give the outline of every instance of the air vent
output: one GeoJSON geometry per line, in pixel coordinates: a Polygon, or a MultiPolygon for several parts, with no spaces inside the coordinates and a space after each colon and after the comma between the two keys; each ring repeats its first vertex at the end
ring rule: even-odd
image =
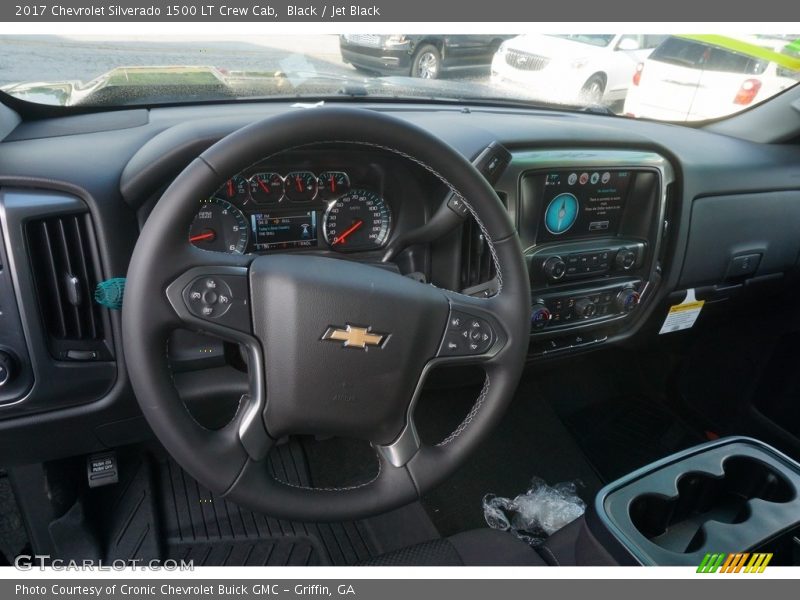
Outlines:
{"type": "Polygon", "coordinates": [[[461,289],[465,294],[486,296],[494,294],[495,289],[494,282],[496,274],[496,268],[487,242],[480,228],[474,218],[469,217],[463,226],[461,254],[461,274],[460,279],[461,289]]]}
{"type": "Polygon", "coordinates": [[[96,360],[110,358],[105,334],[107,327],[102,309],[93,302],[93,290],[102,277],[92,225],[88,213],[82,213],[35,220],[27,223],[26,230],[32,273],[35,283],[44,329],[52,356],[61,360],[96,360]]]}

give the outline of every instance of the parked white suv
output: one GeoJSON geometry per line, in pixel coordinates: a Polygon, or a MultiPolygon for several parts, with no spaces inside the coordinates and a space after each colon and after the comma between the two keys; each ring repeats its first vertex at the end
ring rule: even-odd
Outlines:
{"type": "Polygon", "coordinates": [[[624,98],[637,64],[646,58],[652,50],[666,38],[662,35],[618,34],[578,34],[568,35],[530,34],[517,37],[502,43],[492,62],[492,82],[497,85],[514,88],[516,92],[532,98],[549,102],[575,105],[600,104],[609,105],[624,98]]]}
{"type": "Polygon", "coordinates": [[[759,37],[736,39],[717,36],[704,40],[675,36],[667,39],[636,69],[624,107],[624,113],[629,116],[674,121],[690,121],[717,118],[733,113],[769,97],[797,83],[800,78],[800,72],[791,66],[800,67],[800,60],[792,56],[787,39],[759,37]]]}

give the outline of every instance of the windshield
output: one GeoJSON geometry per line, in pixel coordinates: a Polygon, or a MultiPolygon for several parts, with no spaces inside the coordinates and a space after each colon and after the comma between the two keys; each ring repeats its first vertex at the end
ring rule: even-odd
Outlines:
{"type": "Polygon", "coordinates": [[[612,42],[615,36],[614,34],[552,34],[552,36],[600,47],[606,47],[612,42]]]}
{"type": "Polygon", "coordinates": [[[742,35],[568,34],[394,35],[362,34],[331,35],[152,36],[0,35],[0,91],[27,102],[63,106],[127,106],[261,98],[292,99],[312,102],[358,98],[505,104],[592,111],[612,115],[683,122],[720,118],[747,109],[800,82],[800,35],[742,35]]]}

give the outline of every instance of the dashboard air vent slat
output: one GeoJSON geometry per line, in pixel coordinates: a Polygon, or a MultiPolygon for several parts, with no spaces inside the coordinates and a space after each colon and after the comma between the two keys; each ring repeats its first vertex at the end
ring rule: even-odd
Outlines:
{"type": "Polygon", "coordinates": [[[474,218],[468,218],[464,226],[462,234],[461,271],[460,282],[462,291],[484,284],[492,280],[496,276],[495,267],[488,245],[480,228],[474,218]]]}
{"type": "MultiPolygon", "coordinates": [[[[92,226],[88,212],[40,219],[29,222],[26,231],[32,271],[45,331],[51,342],[83,342],[102,341],[104,337],[104,324],[100,309],[92,300],[94,288],[101,279],[100,264],[95,250],[92,226]]],[[[55,351],[56,356],[60,357],[61,351],[55,351]]]]}

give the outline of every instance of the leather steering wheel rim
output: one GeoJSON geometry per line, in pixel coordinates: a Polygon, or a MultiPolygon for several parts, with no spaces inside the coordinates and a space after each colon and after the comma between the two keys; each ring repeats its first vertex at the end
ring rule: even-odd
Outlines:
{"type": "Polygon", "coordinates": [[[515,228],[494,190],[469,161],[439,138],[403,120],[374,110],[326,107],[282,113],[237,130],[203,152],[168,187],[144,225],[129,266],[122,317],[124,351],[131,382],[142,411],[158,439],[183,469],[212,491],[246,507],[278,518],[325,521],[359,518],[387,511],[415,500],[447,477],[473,452],[501,418],[516,389],[527,353],[530,303],[528,275],[515,228]],[[469,207],[489,244],[498,275],[499,291],[494,297],[477,299],[424,284],[385,270],[344,260],[296,255],[259,256],[212,253],[190,246],[186,235],[200,199],[211,196],[224,181],[261,160],[292,148],[341,142],[391,152],[419,164],[442,181],[469,207]],[[188,328],[212,333],[243,344],[248,349],[250,389],[232,422],[217,431],[206,430],[192,418],[175,390],[167,358],[167,339],[175,328],[188,328]],[[378,477],[364,484],[347,488],[304,488],[276,480],[267,471],[265,457],[278,438],[293,434],[351,434],[370,441],[378,451],[378,477]],[[413,407],[426,375],[438,363],[480,363],[488,378],[471,412],[453,433],[435,447],[421,444],[413,424],[413,407]],[[491,349],[472,356],[443,356],[441,348],[454,312],[474,317],[493,328],[491,349]],[[362,352],[323,341],[319,324],[344,325],[352,316],[380,323],[393,324],[381,347],[362,352]],[[189,310],[187,290],[205,277],[232,282],[236,302],[225,321],[200,318],[189,310]],[[294,359],[299,369],[313,352],[320,388],[295,397],[298,373],[279,374],[294,359]],[[346,377],[357,370],[366,374],[365,392],[346,377]],[[403,366],[392,393],[390,359],[403,366]],[[306,289],[311,306],[286,301],[306,289]],[[350,395],[332,395],[326,390],[342,385],[350,395]],[[278,341],[289,348],[287,359],[277,352],[278,341]],[[398,302],[391,315],[381,304],[398,302]],[[358,409],[347,415],[348,401],[358,409]],[[342,301],[356,296],[360,302],[342,301]]]}

